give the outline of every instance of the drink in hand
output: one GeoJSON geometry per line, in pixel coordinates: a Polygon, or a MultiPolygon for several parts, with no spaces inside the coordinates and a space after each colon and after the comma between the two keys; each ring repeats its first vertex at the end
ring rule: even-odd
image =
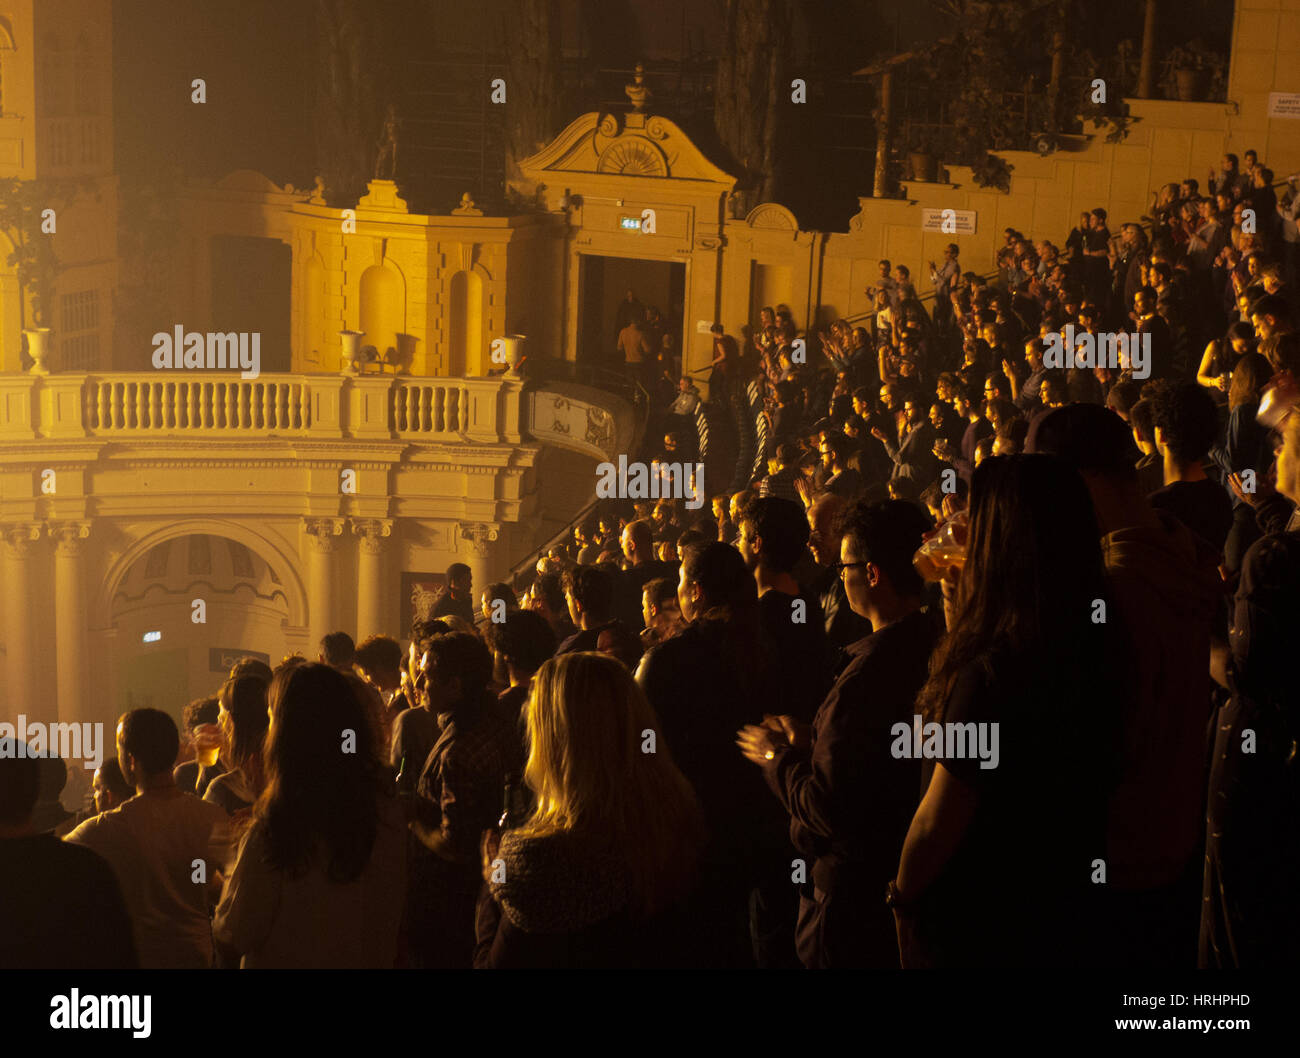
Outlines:
{"type": "Polygon", "coordinates": [[[960,510],[946,521],[923,543],[913,558],[915,570],[928,582],[940,581],[948,571],[953,569],[960,570],[964,565],[966,558],[966,544],[968,528],[968,511],[960,510]]]}

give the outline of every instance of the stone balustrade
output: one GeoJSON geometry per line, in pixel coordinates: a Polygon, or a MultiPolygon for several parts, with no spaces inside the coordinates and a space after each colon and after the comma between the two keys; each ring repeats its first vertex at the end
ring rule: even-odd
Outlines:
{"type": "Polygon", "coordinates": [[[509,376],[470,378],[268,374],[246,380],[233,373],[187,372],[182,375],[147,372],[116,372],[87,374],[0,375],[0,442],[63,438],[143,438],[151,436],[237,437],[258,436],[384,439],[439,442],[518,443],[522,442],[522,380],[509,376]]]}

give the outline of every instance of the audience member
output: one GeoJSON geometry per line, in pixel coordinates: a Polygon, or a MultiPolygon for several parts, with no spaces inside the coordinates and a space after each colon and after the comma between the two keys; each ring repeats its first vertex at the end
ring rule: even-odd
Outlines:
{"type": "Polygon", "coordinates": [[[135,709],[123,715],[117,727],[117,755],[123,776],[138,793],[116,808],[84,822],[64,840],[95,852],[109,863],[117,879],[131,919],[135,946],[141,968],[207,968],[214,962],[208,910],[233,853],[231,829],[225,811],[177,788],[172,769],[179,747],[179,734],[173,718],[156,709],[135,709]]]}
{"type": "Polygon", "coordinates": [[[0,908],[4,908],[4,928],[0,930],[0,965],[13,970],[135,969],[138,964],[129,914],[117,879],[109,864],[95,852],[38,831],[31,821],[38,798],[40,758],[11,736],[0,740],[0,908]]]}
{"type": "Polygon", "coordinates": [[[242,968],[391,968],[397,963],[399,930],[405,904],[407,838],[404,817],[391,792],[369,719],[352,687],[332,666],[307,664],[292,667],[286,679],[273,681],[272,720],[266,740],[266,784],[213,920],[214,938],[240,954],[242,968]]]}

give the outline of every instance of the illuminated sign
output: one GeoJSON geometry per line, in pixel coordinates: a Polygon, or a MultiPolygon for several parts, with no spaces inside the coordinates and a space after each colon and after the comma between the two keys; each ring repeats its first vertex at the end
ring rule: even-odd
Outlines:
{"type": "Polygon", "coordinates": [[[224,648],[214,647],[209,650],[210,664],[210,672],[229,673],[230,669],[239,661],[245,659],[255,659],[269,665],[270,658],[268,654],[240,648],[224,648]]]}

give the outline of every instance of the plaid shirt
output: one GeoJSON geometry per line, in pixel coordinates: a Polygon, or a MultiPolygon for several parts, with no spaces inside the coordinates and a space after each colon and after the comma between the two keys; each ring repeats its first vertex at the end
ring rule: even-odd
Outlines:
{"type": "Polygon", "coordinates": [[[522,770],[523,754],[517,727],[489,694],[477,703],[438,715],[440,734],[429,754],[416,789],[428,812],[430,825],[436,825],[440,816],[441,833],[459,862],[445,865],[449,868],[463,868],[467,878],[476,881],[479,873],[478,850],[482,832],[495,826],[501,813],[506,775],[522,770]]]}

